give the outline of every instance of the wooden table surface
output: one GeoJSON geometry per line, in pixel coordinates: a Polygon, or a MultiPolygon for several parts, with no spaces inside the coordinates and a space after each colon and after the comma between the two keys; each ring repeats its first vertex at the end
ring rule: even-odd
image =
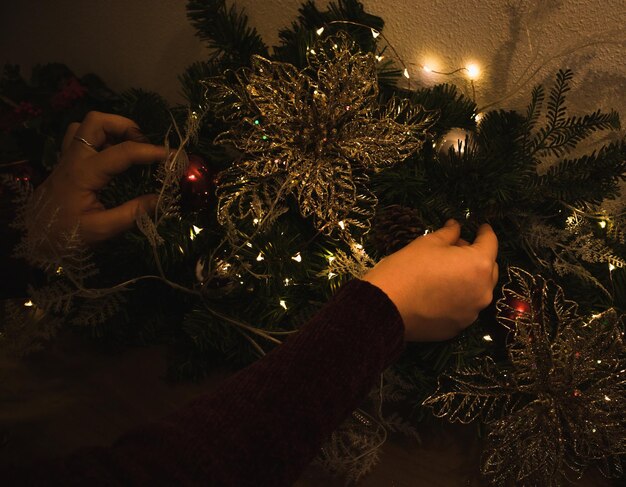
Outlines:
{"type": "MultiPolygon", "coordinates": [[[[122,433],[140,424],[167,414],[199,394],[208,391],[228,374],[219,371],[201,384],[169,383],[164,379],[166,368],[165,349],[156,346],[128,349],[116,353],[104,352],[95,344],[65,332],[47,350],[27,359],[15,359],[0,351],[0,464],[13,461],[66,454],[81,446],[110,444],[122,433]]],[[[358,487],[442,487],[483,486],[477,475],[479,448],[472,427],[442,426],[422,434],[424,440],[420,446],[389,440],[384,448],[381,462],[368,476],[358,483],[358,487]]],[[[297,483],[297,487],[340,487],[344,483],[310,467],[297,483]]],[[[610,485],[598,475],[589,474],[578,486],[598,487],[610,485]]]]}

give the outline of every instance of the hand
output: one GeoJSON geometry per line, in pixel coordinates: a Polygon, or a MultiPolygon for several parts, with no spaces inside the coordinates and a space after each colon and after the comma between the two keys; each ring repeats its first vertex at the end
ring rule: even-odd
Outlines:
{"type": "Polygon", "coordinates": [[[106,186],[113,176],[124,171],[134,164],[148,164],[167,158],[166,148],[145,143],[145,139],[134,121],[124,117],[97,112],[89,112],[82,123],[72,123],[68,128],[63,141],[60,161],[51,174],[36,190],[35,197],[40,196],[45,215],[39,215],[47,219],[54,218],[49,238],[54,243],[62,233],[73,230],[78,223],[81,238],[88,244],[105,240],[125,230],[132,228],[139,213],[153,211],[156,204],[156,195],[143,195],[114,208],[107,210],[99,200],[97,192],[106,186]]]}
{"type": "Polygon", "coordinates": [[[398,308],[405,324],[405,338],[410,341],[438,341],[452,338],[476,320],[479,311],[489,305],[493,297],[493,291],[498,279],[498,266],[496,262],[498,244],[496,235],[487,223],[479,228],[475,241],[472,245],[460,238],[461,227],[457,221],[449,220],[446,225],[437,231],[418,238],[404,248],[380,261],[363,279],[375,285],[385,292],[398,308]]]}

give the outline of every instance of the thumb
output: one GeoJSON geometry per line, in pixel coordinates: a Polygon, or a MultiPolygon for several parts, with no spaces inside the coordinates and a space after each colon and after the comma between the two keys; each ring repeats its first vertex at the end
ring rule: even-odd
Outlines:
{"type": "Polygon", "coordinates": [[[432,235],[436,236],[446,244],[453,245],[457,243],[460,237],[461,230],[461,226],[457,221],[453,219],[449,219],[444,225],[444,226],[433,233],[432,235]]]}
{"type": "Polygon", "coordinates": [[[150,214],[154,211],[157,201],[157,195],[152,194],[148,194],[137,197],[119,206],[108,210],[86,215],[81,220],[81,229],[86,237],[86,241],[90,242],[105,240],[118,234],[134,227],[136,219],[141,213],[146,213],[150,214]]]}

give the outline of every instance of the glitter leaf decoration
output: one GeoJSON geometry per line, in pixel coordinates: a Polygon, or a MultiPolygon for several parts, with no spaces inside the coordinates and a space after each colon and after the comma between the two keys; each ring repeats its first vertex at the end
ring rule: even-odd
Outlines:
{"type": "Polygon", "coordinates": [[[556,486],[581,475],[588,466],[595,465],[606,477],[616,477],[623,474],[619,456],[626,452],[626,359],[620,320],[613,308],[587,319],[578,315],[576,303],[565,299],[561,288],[538,276],[534,276],[518,268],[509,268],[509,283],[503,287],[503,297],[497,303],[499,322],[511,330],[514,338],[507,348],[510,363],[497,365],[490,357],[478,359],[470,366],[440,378],[438,390],[423,403],[432,408],[436,416],[465,423],[479,419],[486,423],[489,431],[485,445],[482,469],[484,475],[495,485],[537,486],[556,486]],[[522,310],[510,304],[521,301],[530,304],[522,310]]]}
{"type": "Polygon", "coordinates": [[[420,148],[426,131],[434,122],[434,115],[403,100],[394,99],[380,107],[375,55],[361,53],[346,35],[340,34],[319,41],[307,53],[308,65],[301,70],[290,64],[272,61],[259,56],[252,57],[251,67],[228,73],[221,79],[208,81],[215,112],[231,127],[216,138],[216,143],[234,146],[242,153],[241,159],[222,174],[218,192],[218,219],[229,231],[236,232],[242,219],[252,219],[260,230],[286,211],[289,198],[296,203],[302,217],[311,217],[316,228],[327,235],[335,233],[351,238],[351,229],[367,230],[377,201],[367,188],[368,172],[400,162],[420,148]]]}

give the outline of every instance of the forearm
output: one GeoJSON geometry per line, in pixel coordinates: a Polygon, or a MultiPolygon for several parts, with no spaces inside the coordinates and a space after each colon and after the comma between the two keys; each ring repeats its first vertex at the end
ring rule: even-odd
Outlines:
{"type": "Polygon", "coordinates": [[[227,380],[212,394],[200,397],[188,406],[156,424],[147,426],[123,437],[113,448],[85,451],[65,462],[63,477],[83,471],[87,476],[97,468],[99,481],[105,484],[120,483],[231,485],[236,486],[291,485],[318,451],[323,441],[367,395],[378,375],[403,349],[403,325],[397,310],[379,289],[365,282],[355,281],[348,285],[299,332],[267,356],[227,380]]]}

